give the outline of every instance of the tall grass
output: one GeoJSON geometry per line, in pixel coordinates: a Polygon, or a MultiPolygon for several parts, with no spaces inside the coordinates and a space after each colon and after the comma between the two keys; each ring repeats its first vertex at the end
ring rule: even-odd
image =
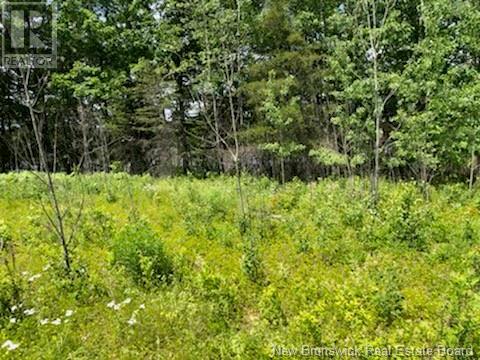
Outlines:
{"type": "Polygon", "coordinates": [[[71,198],[73,194],[86,196],[85,210],[72,250],[74,273],[65,277],[57,243],[34,200],[44,195],[34,176],[22,173],[0,175],[0,235],[12,243],[16,263],[5,265],[10,253],[2,250],[0,268],[0,346],[8,340],[19,345],[15,350],[0,349],[0,359],[271,359],[273,346],[386,346],[435,347],[438,343],[450,347],[469,347],[480,352],[480,192],[470,192],[462,186],[452,185],[429,189],[429,199],[412,183],[384,183],[377,208],[370,203],[367,181],[360,179],[353,182],[325,180],[309,184],[294,181],[282,186],[267,179],[243,178],[248,206],[249,226],[247,235],[241,233],[239,225],[241,219],[234,178],[222,177],[199,180],[187,177],[157,180],[147,176],[96,174],[80,180],[72,176],[56,175],[60,198],[71,198]]]}

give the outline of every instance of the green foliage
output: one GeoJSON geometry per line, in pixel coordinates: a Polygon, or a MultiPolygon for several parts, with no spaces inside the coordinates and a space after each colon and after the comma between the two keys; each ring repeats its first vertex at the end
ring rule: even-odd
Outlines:
{"type": "Polygon", "coordinates": [[[261,294],[259,307],[261,311],[263,318],[273,325],[285,325],[286,320],[285,315],[283,311],[281,301],[277,290],[272,286],[267,286],[261,294]]]}
{"type": "Polygon", "coordinates": [[[395,275],[392,271],[387,271],[378,279],[383,288],[378,293],[375,300],[379,317],[385,322],[387,326],[391,325],[396,319],[401,318],[403,310],[403,305],[404,297],[399,288],[398,281],[395,275]]]}
{"type": "Polygon", "coordinates": [[[261,260],[257,245],[253,239],[249,239],[244,246],[243,251],[242,264],[242,268],[245,274],[249,280],[255,283],[261,283],[264,279],[264,274],[261,260]]]}
{"type": "Polygon", "coordinates": [[[405,192],[401,196],[397,209],[388,214],[389,220],[393,221],[391,229],[390,229],[393,239],[407,244],[420,250],[425,249],[426,245],[426,232],[432,221],[429,215],[429,211],[420,195],[413,188],[407,188],[405,192]]]}
{"type": "Polygon", "coordinates": [[[340,165],[345,166],[348,164],[348,160],[346,156],[338,153],[330,149],[326,148],[321,148],[309,151],[309,156],[313,158],[317,162],[324,165],[329,166],[340,165]]]}
{"type": "MultiPolygon", "coordinates": [[[[478,62],[480,51],[476,38],[480,30],[480,6],[473,0],[400,1],[384,0],[302,2],[295,0],[268,1],[174,0],[109,1],[57,0],[58,65],[57,69],[35,69],[29,78],[31,95],[35,98],[35,111],[42,120],[41,132],[49,167],[58,171],[124,171],[159,175],[229,173],[232,169],[230,149],[237,148],[244,168],[252,173],[287,179],[370,175],[378,153],[380,174],[403,180],[414,178],[423,183],[469,180],[472,186],[478,173],[480,81],[478,62]]],[[[1,125],[0,171],[38,169],[38,156],[30,121],[22,94],[24,89],[17,72],[1,71],[0,76],[2,106],[9,119],[1,125]]],[[[19,192],[25,197],[35,196],[35,187],[19,192]]],[[[111,202],[118,200],[112,191],[107,195],[111,202]]]]}
{"type": "Polygon", "coordinates": [[[10,313],[11,306],[20,299],[21,291],[22,290],[17,278],[17,273],[15,257],[15,247],[13,242],[13,238],[11,230],[7,225],[0,220],[0,274],[2,274],[0,282],[0,320],[10,313]]]}
{"type": "Polygon", "coordinates": [[[138,284],[149,287],[170,281],[173,274],[173,267],[170,259],[165,252],[163,243],[147,223],[142,220],[137,223],[127,225],[116,235],[113,246],[113,263],[123,266],[138,284]]]}
{"type": "Polygon", "coordinates": [[[91,245],[98,244],[102,244],[104,245],[109,243],[113,236],[114,229],[113,228],[113,222],[111,217],[103,212],[98,210],[95,210],[90,212],[83,214],[83,221],[81,225],[81,231],[83,239],[86,243],[91,245]]]}
{"type": "Polygon", "coordinates": [[[212,304],[215,321],[219,323],[222,331],[225,331],[229,326],[229,322],[238,320],[240,299],[237,298],[238,295],[236,290],[225,278],[218,276],[207,269],[198,274],[198,282],[199,280],[198,289],[201,297],[212,304]]]}
{"type": "Polygon", "coordinates": [[[291,95],[291,89],[295,83],[294,77],[290,76],[284,79],[277,79],[275,71],[271,71],[267,82],[263,91],[263,101],[259,110],[265,118],[266,122],[269,127],[270,136],[276,134],[275,138],[279,139],[280,142],[273,142],[261,144],[260,148],[265,151],[272,153],[282,159],[284,159],[294,154],[299,153],[305,150],[306,146],[287,139],[289,137],[287,133],[297,128],[302,118],[299,103],[299,98],[291,95]]]}
{"type": "MultiPolygon", "coordinates": [[[[323,180],[307,184],[297,181],[281,185],[265,178],[243,178],[249,211],[242,233],[239,228],[241,218],[236,195],[236,179],[227,177],[155,179],[148,176],[132,177],[122,174],[95,174],[87,176],[56,176],[62,190],[85,199],[84,215],[79,225],[73,255],[75,261],[72,273],[66,276],[58,257],[58,247],[29,199],[11,189],[0,194],[0,217],[3,221],[1,235],[15,244],[16,269],[15,273],[16,295],[6,266],[0,265],[0,345],[9,340],[20,346],[14,350],[0,349],[0,358],[36,359],[41,358],[152,358],[183,359],[216,358],[257,360],[271,357],[272,343],[295,348],[307,343],[328,347],[358,345],[434,347],[440,342],[448,346],[472,346],[477,355],[480,343],[478,294],[480,281],[480,217],[477,188],[470,192],[465,185],[431,186],[427,200],[414,182],[398,183],[384,182],[377,208],[370,205],[369,180],[353,177],[347,180],[323,180]],[[106,201],[108,190],[116,194],[117,202],[106,201]],[[144,220],[131,220],[133,210],[144,220]]],[[[18,174],[25,189],[36,178],[18,174]]],[[[13,181],[14,175],[0,175],[0,182],[13,181]]]]}

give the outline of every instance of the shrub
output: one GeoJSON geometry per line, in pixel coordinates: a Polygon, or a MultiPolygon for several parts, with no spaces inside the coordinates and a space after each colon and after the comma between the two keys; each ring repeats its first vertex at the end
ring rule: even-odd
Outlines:
{"type": "Polygon", "coordinates": [[[261,310],[262,315],[270,324],[275,325],[285,325],[287,322],[286,317],[282,308],[282,304],[277,290],[274,286],[271,285],[263,290],[260,300],[259,306],[261,310]]]}
{"type": "Polygon", "coordinates": [[[203,271],[196,274],[196,287],[199,291],[201,298],[207,301],[211,309],[215,324],[223,329],[228,328],[229,323],[237,319],[239,311],[239,305],[236,292],[237,292],[236,287],[229,284],[228,279],[222,277],[216,274],[212,273],[208,268],[203,271]]]}
{"type": "Polygon", "coordinates": [[[129,224],[122,229],[115,238],[113,250],[114,258],[114,263],[123,266],[138,284],[147,287],[158,285],[163,282],[168,282],[173,273],[173,267],[171,262],[164,250],[163,244],[151,228],[146,222],[141,221],[134,224],[129,224]]]}
{"type": "Polygon", "coordinates": [[[113,220],[111,216],[106,213],[99,210],[94,210],[86,212],[83,221],[81,228],[81,234],[85,241],[89,244],[105,244],[111,238],[113,231],[113,220]]]}
{"type": "Polygon", "coordinates": [[[464,225],[463,232],[463,240],[467,242],[469,244],[473,243],[474,240],[476,236],[475,235],[475,231],[471,223],[472,222],[467,221],[464,225]]]}
{"type": "Polygon", "coordinates": [[[427,246],[427,240],[426,231],[428,232],[430,226],[433,221],[432,216],[429,209],[426,205],[424,201],[414,189],[407,187],[400,197],[399,202],[394,208],[390,209],[386,220],[391,222],[390,234],[394,240],[407,244],[410,247],[420,250],[425,250],[427,246]]]}
{"type": "Polygon", "coordinates": [[[379,318],[383,320],[386,325],[390,325],[398,318],[400,318],[403,312],[403,307],[404,297],[401,291],[397,276],[393,270],[389,270],[385,271],[381,271],[377,280],[382,286],[375,299],[376,306],[379,318]]]}
{"type": "Polygon", "coordinates": [[[264,279],[264,272],[263,272],[261,259],[256,245],[252,239],[248,239],[244,245],[242,263],[242,268],[245,274],[249,280],[255,283],[261,283],[264,279]]]}

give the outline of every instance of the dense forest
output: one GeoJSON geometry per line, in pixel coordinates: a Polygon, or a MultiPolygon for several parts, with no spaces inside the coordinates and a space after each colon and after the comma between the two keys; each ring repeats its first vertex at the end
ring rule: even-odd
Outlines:
{"type": "Polygon", "coordinates": [[[306,180],[329,176],[371,176],[375,184],[379,177],[440,182],[452,180],[474,183],[477,171],[480,93],[480,3],[475,0],[351,0],[277,0],[273,1],[253,0],[64,0],[57,3],[58,66],[54,69],[31,69],[27,74],[16,69],[1,68],[0,171],[42,169],[36,141],[40,139],[45,152],[45,164],[55,172],[89,172],[119,170],[156,175],[227,173],[242,171],[286,181],[295,177],[306,180]]]}

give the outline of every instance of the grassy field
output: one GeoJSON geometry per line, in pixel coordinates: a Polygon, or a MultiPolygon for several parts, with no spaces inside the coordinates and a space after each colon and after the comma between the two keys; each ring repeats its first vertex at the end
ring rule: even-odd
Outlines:
{"type": "MultiPolygon", "coordinates": [[[[244,178],[244,187],[247,195],[249,220],[240,221],[235,179],[226,177],[198,180],[190,178],[158,179],[123,175],[57,176],[60,202],[67,211],[65,218],[68,231],[77,228],[71,242],[73,270],[69,275],[63,270],[61,247],[47,220],[42,204],[49,210],[42,184],[30,173],[0,175],[0,239],[11,246],[1,252],[0,280],[0,359],[267,359],[279,357],[272,349],[299,349],[303,345],[338,348],[398,346],[468,348],[480,353],[480,192],[471,193],[461,185],[450,185],[430,189],[427,200],[413,183],[383,184],[380,204],[375,208],[369,203],[368,184],[358,178],[355,182],[327,180],[312,184],[293,182],[283,186],[266,179],[244,178]],[[78,218],[78,209],[83,208],[82,216],[78,218]]],[[[381,359],[383,355],[361,354],[358,358],[381,359]]]]}

